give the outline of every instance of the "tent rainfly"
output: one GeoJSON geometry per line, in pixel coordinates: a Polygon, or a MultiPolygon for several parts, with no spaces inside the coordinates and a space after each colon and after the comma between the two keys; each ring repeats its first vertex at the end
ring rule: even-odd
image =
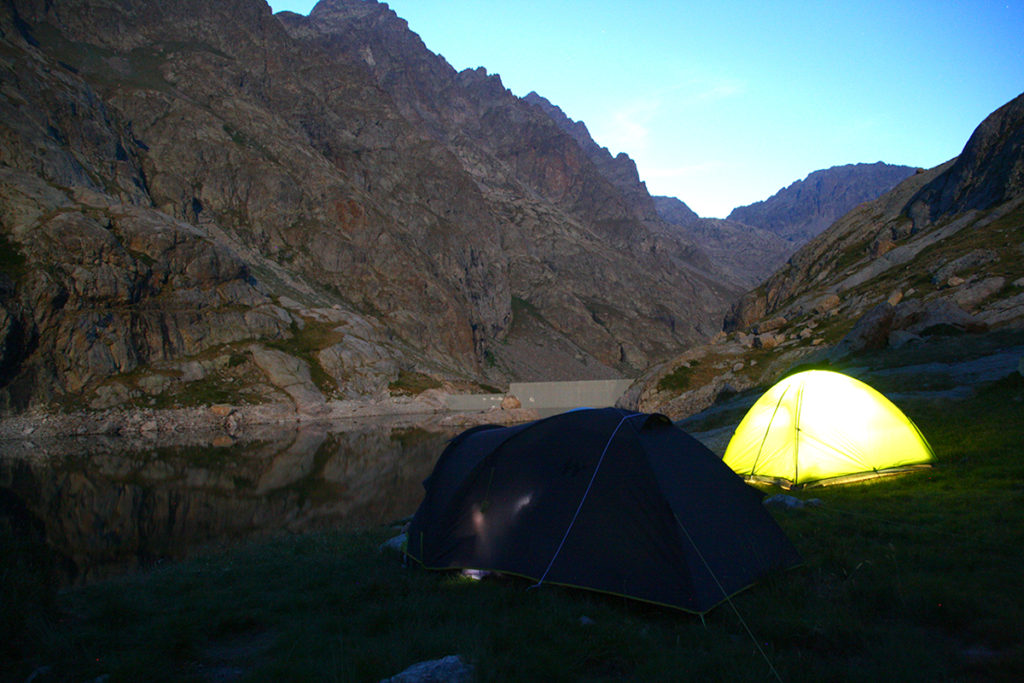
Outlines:
{"type": "Polygon", "coordinates": [[[934,458],[931,447],[913,422],[881,393],[857,379],[833,371],[811,370],[794,374],[778,382],[757,400],[736,428],[722,460],[736,472],[749,479],[778,484],[785,488],[852,481],[927,466],[934,458]]]}
{"type": "Polygon", "coordinates": [[[716,455],[663,416],[606,408],[577,410],[509,428],[490,425],[469,429],[450,441],[425,484],[425,498],[409,524],[407,555],[429,569],[471,569],[503,572],[536,581],[594,590],[701,614],[773,571],[798,565],[801,557],[761,503],[763,495],[726,467],[716,455]]]}

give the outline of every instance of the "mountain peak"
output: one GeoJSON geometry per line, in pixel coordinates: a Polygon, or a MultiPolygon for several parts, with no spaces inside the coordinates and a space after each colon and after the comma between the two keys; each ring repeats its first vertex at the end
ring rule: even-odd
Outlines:
{"type": "Polygon", "coordinates": [[[817,235],[858,204],[876,198],[916,172],[916,168],[876,162],[843,165],[815,171],[802,180],[793,183],[766,200],[735,209],[728,215],[728,220],[755,226],[769,230],[788,240],[801,244],[817,235]]]}
{"type": "Polygon", "coordinates": [[[916,227],[935,220],[951,211],[984,210],[1024,191],[1024,93],[988,116],[974,131],[961,153],[946,172],[923,188],[908,204],[908,211],[916,227]]]}

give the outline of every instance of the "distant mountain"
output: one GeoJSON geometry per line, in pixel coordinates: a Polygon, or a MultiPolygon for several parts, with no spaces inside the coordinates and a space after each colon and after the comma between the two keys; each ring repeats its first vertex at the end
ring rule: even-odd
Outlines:
{"type": "Polygon", "coordinates": [[[687,238],[697,243],[700,247],[719,268],[727,273],[731,280],[750,289],[760,283],[784,262],[796,248],[793,243],[767,230],[729,220],[700,217],[678,198],[658,196],[654,198],[655,207],[661,217],[678,228],[687,238]]]}
{"type": "Polygon", "coordinates": [[[692,226],[698,223],[703,219],[686,204],[678,198],[665,196],[655,196],[654,201],[657,212],[663,219],[675,225],[682,227],[687,227],[692,226]]]}
{"type": "MultiPolygon", "coordinates": [[[[741,327],[765,315],[812,311],[814,296],[843,295],[850,310],[862,312],[869,301],[884,299],[891,293],[869,285],[878,281],[900,292],[913,288],[915,296],[942,298],[957,294],[939,274],[945,265],[970,252],[980,251],[962,261],[961,273],[970,277],[955,286],[986,280],[998,289],[969,309],[997,304],[1005,294],[1014,294],[1020,276],[1024,241],[1024,143],[1024,94],[987,117],[977,128],[957,158],[931,170],[916,174],[878,199],[858,207],[796,253],[785,266],[756,290],[747,294],[734,310],[733,325],[741,327]]],[[[998,323],[1006,316],[1024,315],[1024,298],[1018,294],[1012,310],[982,315],[982,321],[998,323]]]]}
{"type": "MultiPolygon", "coordinates": [[[[1011,345],[996,366],[1009,373],[1019,364],[1024,320],[1024,93],[991,114],[979,125],[957,158],[932,169],[914,174],[880,197],[857,206],[791,256],[786,264],[738,302],[715,343],[693,347],[673,360],[652,368],[634,384],[623,404],[643,410],[659,410],[678,418],[708,408],[719,396],[773,383],[796,365],[859,367],[873,363],[883,374],[914,357],[916,345],[929,350],[922,363],[933,357],[956,358],[958,349],[971,348],[978,354],[999,355],[1006,344],[1011,345]]],[[[928,381],[959,384],[945,375],[943,363],[933,362],[920,371],[936,374],[928,381]]],[[[984,377],[987,373],[965,367],[966,375],[984,377]]]]}
{"type": "Polygon", "coordinates": [[[817,171],[781,190],[766,200],[734,209],[727,219],[768,230],[799,246],[819,234],[836,220],[864,201],[873,200],[916,172],[915,168],[878,162],[873,164],[850,164],[817,171]]]}
{"type": "Polygon", "coordinates": [[[914,172],[910,167],[880,164],[861,164],[835,167],[818,171],[780,191],[767,200],[733,210],[726,220],[701,218],[680,200],[669,197],[654,197],[655,208],[662,219],[677,226],[686,237],[698,244],[717,266],[728,274],[731,280],[747,287],[755,286],[777,269],[797,249],[859,203],[874,199],[914,172]]]}

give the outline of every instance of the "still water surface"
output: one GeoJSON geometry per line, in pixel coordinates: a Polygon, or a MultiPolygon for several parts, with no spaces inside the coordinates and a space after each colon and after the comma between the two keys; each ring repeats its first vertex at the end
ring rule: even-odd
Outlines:
{"type": "Polygon", "coordinates": [[[462,429],[431,424],[399,424],[387,419],[266,431],[235,441],[223,435],[160,435],[146,439],[118,437],[85,437],[53,443],[7,442],[0,451],[0,544],[9,545],[6,551],[45,547],[65,584],[81,584],[140,567],[184,558],[198,550],[277,533],[295,533],[327,528],[365,529],[412,515],[423,496],[422,484],[449,439],[462,429]]]}

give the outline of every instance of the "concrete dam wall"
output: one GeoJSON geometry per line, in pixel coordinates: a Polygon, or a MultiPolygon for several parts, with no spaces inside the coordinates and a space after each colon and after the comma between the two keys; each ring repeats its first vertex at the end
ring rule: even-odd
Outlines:
{"type": "Polygon", "coordinates": [[[583,407],[605,407],[614,405],[632,383],[630,379],[619,380],[598,380],[547,382],[515,382],[511,383],[507,394],[466,394],[449,396],[448,409],[467,411],[485,410],[499,406],[506,395],[513,396],[519,400],[524,408],[531,408],[539,410],[568,409],[583,407]]]}

